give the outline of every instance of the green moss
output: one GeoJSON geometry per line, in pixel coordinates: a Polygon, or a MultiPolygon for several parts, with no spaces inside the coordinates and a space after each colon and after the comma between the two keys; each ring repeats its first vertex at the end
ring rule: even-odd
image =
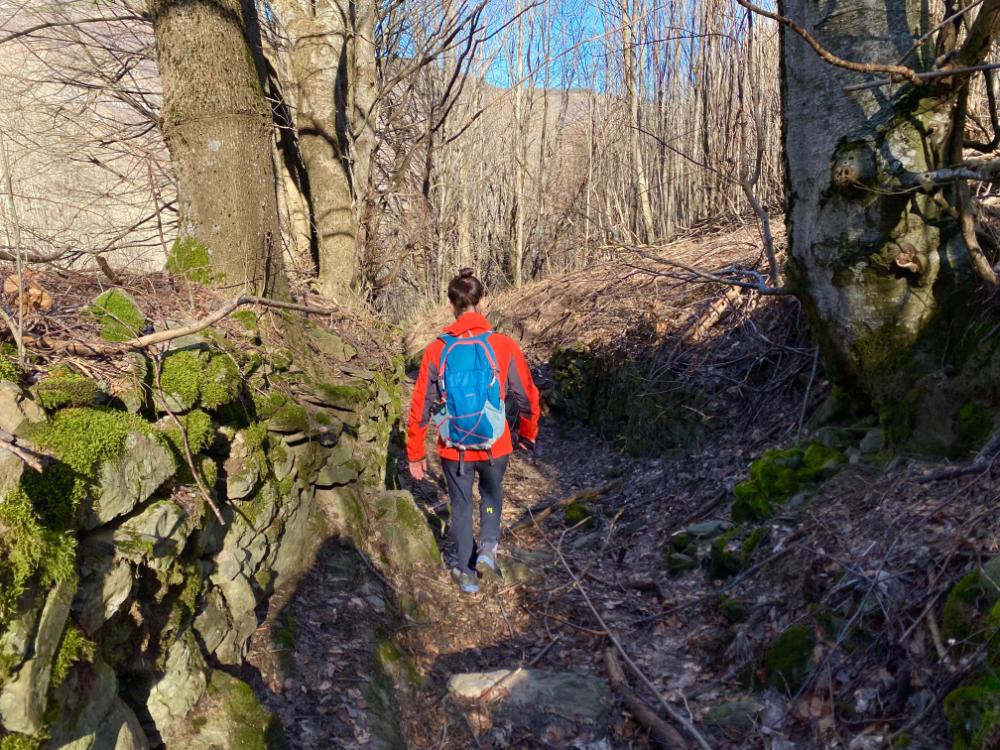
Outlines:
{"type": "Polygon", "coordinates": [[[0,380],[4,380],[19,383],[24,375],[23,369],[15,357],[4,353],[0,353],[0,380]]]}
{"type": "Polygon", "coordinates": [[[176,404],[171,404],[171,408],[182,411],[192,408],[197,402],[201,392],[201,386],[205,364],[199,352],[188,350],[181,350],[166,355],[161,365],[160,378],[160,385],[162,389],[176,404]]]}
{"type": "Polygon", "coordinates": [[[66,680],[73,666],[79,662],[91,662],[95,654],[95,644],[84,636],[82,632],[72,621],[67,627],[63,635],[52,666],[50,689],[58,687],[66,680]]]}
{"type": "Polygon", "coordinates": [[[290,350],[286,349],[276,349],[269,353],[268,361],[273,370],[280,372],[286,371],[293,365],[293,356],[290,350]]]}
{"type": "Polygon", "coordinates": [[[347,408],[366,403],[371,395],[369,389],[363,385],[336,384],[323,382],[318,382],[314,384],[323,399],[330,404],[347,408]]]}
{"type": "Polygon", "coordinates": [[[419,688],[424,685],[425,680],[410,658],[405,654],[394,639],[379,639],[376,651],[376,662],[380,671],[389,678],[395,686],[407,688],[419,688]]]}
{"type": "Polygon", "coordinates": [[[91,406],[95,404],[102,391],[94,380],[79,373],[59,369],[54,371],[35,386],[35,395],[40,405],[44,408],[50,410],[67,407],[91,406]]]}
{"type": "Polygon", "coordinates": [[[295,432],[309,430],[309,418],[306,409],[282,393],[270,393],[265,398],[258,400],[258,412],[260,416],[267,424],[269,428],[284,432],[295,432]]]}
{"type": "Polygon", "coordinates": [[[203,371],[200,383],[201,402],[203,407],[209,409],[214,409],[233,402],[239,394],[242,384],[242,376],[238,367],[229,356],[219,354],[212,357],[203,371]]]}
{"type": "Polygon", "coordinates": [[[208,284],[212,282],[215,276],[211,271],[211,258],[207,247],[191,236],[176,239],[167,255],[166,270],[170,273],[198,283],[208,284]]]}
{"type": "Polygon", "coordinates": [[[295,647],[299,626],[297,619],[293,616],[289,615],[283,615],[283,620],[280,626],[272,631],[272,639],[275,644],[289,651],[293,651],[295,647]]]}
{"type": "Polygon", "coordinates": [[[565,521],[567,526],[574,527],[581,525],[588,527],[592,524],[593,514],[590,508],[586,503],[580,502],[574,502],[567,506],[564,512],[565,521]]]}
{"type": "Polygon", "coordinates": [[[954,750],[992,750],[1000,737],[1000,676],[995,671],[973,678],[951,692],[944,700],[944,712],[948,722],[954,750]]]}
{"type": "Polygon", "coordinates": [[[986,645],[991,665],[1000,669],[1000,558],[993,558],[984,564],[982,568],[971,572],[960,579],[949,592],[942,609],[942,631],[946,638],[953,643],[960,654],[968,653],[972,649],[986,645]]]}
{"type": "Polygon", "coordinates": [[[216,485],[219,479],[219,467],[217,462],[210,457],[204,456],[197,463],[202,481],[206,487],[210,490],[216,485]]]}
{"type": "Polygon", "coordinates": [[[732,512],[734,521],[741,523],[749,521],[764,521],[776,514],[793,495],[812,488],[835,472],[844,461],[844,456],[840,452],[817,443],[787,449],[768,451],[750,466],[750,480],[735,485],[732,512]]]}
{"type": "MultiPolygon", "coordinates": [[[[181,426],[180,430],[174,425],[163,431],[163,435],[174,454],[179,466],[186,462],[183,439],[181,432],[181,428],[187,436],[188,444],[192,455],[202,452],[213,443],[216,433],[216,427],[210,415],[199,409],[177,416],[181,426]]],[[[172,419],[170,424],[175,425],[172,419]]]]}
{"type": "Polygon", "coordinates": [[[815,644],[814,635],[811,628],[803,624],[791,626],[774,641],[764,656],[763,663],[766,673],[768,684],[791,695],[795,693],[802,687],[809,675],[813,648],[815,644]]]}
{"type": "Polygon", "coordinates": [[[147,325],[146,317],[127,293],[118,289],[113,289],[99,295],[88,308],[88,312],[97,319],[101,329],[100,334],[104,340],[115,342],[127,341],[142,335],[147,325]]]}
{"type": "Polygon", "coordinates": [[[75,523],[76,510],[86,495],[100,462],[118,457],[124,449],[128,435],[134,431],[152,434],[150,426],[138,417],[122,412],[85,408],[71,408],[60,411],[50,421],[28,427],[24,435],[56,459],[43,473],[28,471],[22,477],[18,486],[9,492],[0,503],[0,627],[13,614],[26,587],[35,580],[45,587],[76,575],[76,540],[71,531],[75,523]]]}
{"type": "Polygon", "coordinates": [[[23,488],[17,488],[6,495],[0,502],[0,633],[17,611],[20,600],[29,584],[37,581],[40,586],[47,588],[76,574],[76,539],[73,534],[44,524],[33,502],[23,488]]]}
{"type": "Polygon", "coordinates": [[[177,605],[182,608],[184,616],[188,618],[193,617],[197,611],[204,583],[201,572],[196,564],[183,563],[178,566],[177,573],[182,583],[182,587],[176,598],[177,605]]]}
{"type": "Polygon", "coordinates": [[[231,747],[241,750],[267,750],[271,748],[284,746],[280,721],[263,707],[249,685],[216,669],[211,675],[208,687],[208,695],[220,704],[231,727],[231,747]]]}
{"type": "Polygon", "coordinates": [[[43,741],[42,739],[20,734],[12,734],[4,737],[0,738],[0,750],[40,750],[43,741]]]}
{"type": "Polygon", "coordinates": [[[716,580],[726,578],[736,574],[743,568],[743,558],[740,552],[741,547],[738,539],[743,531],[741,527],[734,527],[712,541],[708,567],[709,576],[716,580]]]}
{"type": "Polygon", "coordinates": [[[741,549],[742,558],[745,565],[747,563],[754,552],[767,537],[768,531],[766,527],[761,526],[754,529],[743,542],[741,549]]]}
{"type": "Polygon", "coordinates": [[[737,624],[746,620],[747,614],[745,605],[738,600],[727,595],[721,595],[719,602],[719,609],[725,620],[730,624],[737,624]]]}
{"type": "Polygon", "coordinates": [[[251,310],[243,308],[232,313],[231,317],[242,325],[246,330],[255,331],[259,330],[258,315],[251,310]]]}

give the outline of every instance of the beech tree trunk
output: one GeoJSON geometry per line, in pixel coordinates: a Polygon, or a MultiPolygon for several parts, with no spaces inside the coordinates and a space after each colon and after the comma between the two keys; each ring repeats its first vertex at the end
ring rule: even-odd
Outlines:
{"type": "Polygon", "coordinates": [[[342,300],[349,291],[359,269],[359,231],[372,210],[368,202],[371,191],[371,161],[375,143],[375,125],[377,118],[377,78],[375,36],[377,9],[374,0],[318,0],[275,0],[273,6],[281,23],[290,63],[291,80],[283,81],[283,90],[292,101],[299,151],[308,179],[305,190],[313,225],[318,284],[324,294],[342,300]]]}
{"type": "Polygon", "coordinates": [[[271,112],[262,87],[255,11],[252,3],[235,0],[147,0],[154,26],[157,58],[163,86],[163,104],[160,123],[170,154],[177,180],[181,237],[191,237],[208,250],[211,281],[221,286],[281,294],[286,287],[283,270],[272,146],[273,132],[271,112]]]}
{"type": "MultiPolygon", "coordinates": [[[[954,183],[919,188],[920,175],[961,161],[964,114],[961,107],[961,80],[951,79],[921,86],[905,83],[845,93],[844,88],[872,79],[827,64],[795,32],[782,28],[783,137],[786,162],[787,223],[790,253],[788,281],[804,302],[833,377],[869,399],[880,412],[891,439],[922,451],[950,452],[971,440],[969,414],[997,403],[997,389],[983,368],[993,360],[979,339],[993,324],[983,302],[982,283],[970,258],[977,251],[966,242],[958,218],[962,188],[954,183]]],[[[911,50],[905,63],[918,71],[933,68],[934,40],[919,41],[934,24],[922,0],[847,0],[831,5],[805,0],[782,0],[779,12],[804,26],[831,52],[850,61],[893,64],[911,50]]],[[[964,50],[970,64],[985,50],[964,50]]],[[[974,432],[992,429],[982,419],[974,432]]]]}

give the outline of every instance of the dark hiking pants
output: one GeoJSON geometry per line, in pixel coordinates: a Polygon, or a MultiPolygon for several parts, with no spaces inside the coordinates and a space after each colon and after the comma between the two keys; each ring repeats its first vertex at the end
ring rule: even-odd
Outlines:
{"type": "Polygon", "coordinates": [[[473,530],[473,488],[474,478],[478,474],[481,499],[480,512],[480,544],[497,544],[500,536],[502,504],[502,483],[510,456],[504,456],[488,461],[466,461],[459,475],[460,461],[441,460],[447,482],[451,506],[451,532],[457,551],[457,561],[459,569],[470,572],[475,570],[475,550],[473,530]]]}

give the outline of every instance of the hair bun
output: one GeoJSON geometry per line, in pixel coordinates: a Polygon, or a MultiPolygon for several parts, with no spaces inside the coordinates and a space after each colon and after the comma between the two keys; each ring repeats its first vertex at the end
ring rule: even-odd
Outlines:
{"type": "Polygon", "coordinates": [[[474,274],[474,269],[468,267],[460,269],[459,274],[459,278],[472,278],[474,274]]]}

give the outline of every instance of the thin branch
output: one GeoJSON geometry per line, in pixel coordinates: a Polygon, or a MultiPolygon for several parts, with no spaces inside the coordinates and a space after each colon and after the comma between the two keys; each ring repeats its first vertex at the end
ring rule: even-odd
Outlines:
{"type": "Polygon", "coordinates": [[[54,347],[71,353],[86,355],[109,354],[142,349],[196,333],[220,321],[242,306],[254,304],[272,308],[292,310],[309,314],[330,315],[336,313],[334,309],[320,308],[294,303],[283,302],[257,296],[249,296],[244,295],[235,298],[199,320],[186,326],[160,331],[123,342],[92,343],[82,342],[70,342],[54,347]]]}
{"type": "MultiPolygon", "coordinates": [[[[618,242],[614,247],[632,252],[648,260],[661,264],[681,269],[704,281],[743,288],[750,289],[764,295],[772,296],[793,295],[786,287],[769,287],[763,275],[750,269],[731,268],[729,272],[741,276],[755,278],[755,282],[749,282],[731,278],[704,271],[678,261],[656,255],[639,247],[618,242]]],[[[649,269],[638,269],[650,273],[649,269]]]]}
{"type": "Polygon", "coordinates": [[[859,73],[888,73],[890,78],[908,80],[915,85],[921,85],[921,80],[917,72],[911,68],[902,65],[869,63],[859,63],[847,60],[836,55],[821,45],[818,40],[803,27],[794,21],[784,16],[769,11],[744,0],[736,0],[738,4],[752,12],[782,24],[805,40],[823,60],[834,66],[859,73]]]}
{"type": "Polygon", "coordinates": [[[44,471],[44,466],[43,461],[51,457],[39,452],[35,449],[13,434],[5,430],[0,430],[0,448],[8,451],[20,459],[26,464],[36,471],[40,472],[44,471]]]}
{"type": "MultiPolygon", "coordinates": [[[[955,77],[985,71],[1000,69],[1000,63],[984,63],[975,65],[917,73],[916,77],[921,83],[941,78],[955,77]]],[[[866,83],[847,86],[842,89],[845,93],[849,93],[874,88],[891,85],[897,81],[891,78],[866,83]]]]}
{"type": "Polygon", "coordinates": [[[688,735],[704,750],[712,750],[712,747],[690,719],[685,716],[666,700],[652,682],[631,658],[595,607],[590,597],[579,578],[570,567],[558,545],[554,545],[548,542],[559,558],[561,564],[573,581],[576,588],[579,592],[599,625],[629,668],[645,686],[657,699],[659,703],[670,717],[683,728],[688,735]]]}

